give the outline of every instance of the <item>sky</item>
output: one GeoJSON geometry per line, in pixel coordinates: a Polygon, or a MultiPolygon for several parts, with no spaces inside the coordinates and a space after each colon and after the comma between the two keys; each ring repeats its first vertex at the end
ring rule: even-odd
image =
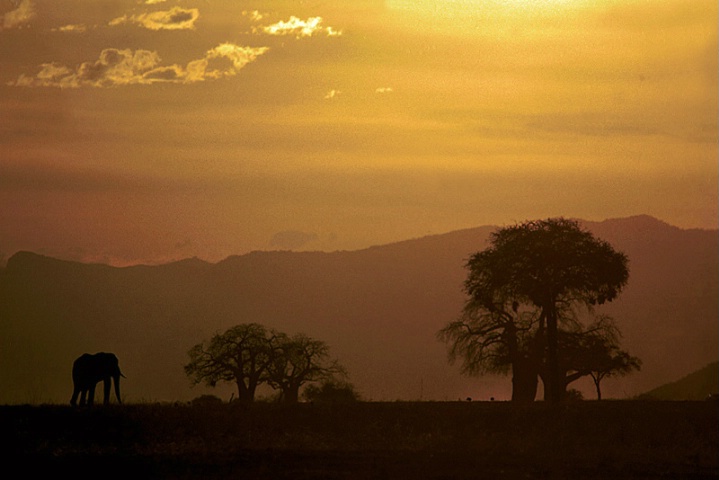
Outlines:
{"type": "Polygon", "coordinates": [[[505,225],[530,219],[561,216],[594,220],[648,214],[682,228],[718,228],[717,2],[713,0],[330,0],[4,0],[0,5],[0,260],[22,249],[66,259],[114,264],[159,263],[195,256],[212,262],[254,250],[349,250],[482,225],[505,225]]]}

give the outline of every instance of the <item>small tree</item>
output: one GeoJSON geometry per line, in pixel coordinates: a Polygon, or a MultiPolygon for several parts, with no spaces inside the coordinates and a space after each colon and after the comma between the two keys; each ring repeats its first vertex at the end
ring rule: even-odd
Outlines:
{"type": "MultiPolygon", "coordinates": [[[[600,316],[589,326],[585,328],[579,323],[572,323],[574,328],[559,331],[560,361],[560,369],[564,383],[565,390],[569,384],[585,376],[592,376],[597,391],[598,399],[602,399],[599,384],[603,378],[615,375],[625,375],[640,367],[641,361],[637,358],[620,349],[620,333],[609,316],[600,316]]],[[[543,368],[543,375],[547,375],[547,368],[543,368]]]]}
{"type": "Polygon", "coordinates": [[[272,354],[272,361],[267,365],[268,383],[282,392],[282,401],[289,403],[298,403],[300,388],[307,383],[332,379],[336,375],[345,375],[345,370],[335,360],[331,360],[329,356],[329,348],[325,342],[313,339],[303,334],[290,336],[276,331],[271,342],[272,354]]]}
{"type": "Polygon", "coordinates": [[[267,380],[267,367],[272,357],[268,333],[264,326],[256,323],[237,325],[223,333],[214,335],[209,341],[194,345],[189,351],[190,362],[184,366],[184,370],[194,384],[204,383],[209,386],[213,387],[219,382],[236,383],[239,402],[253,402],[257,386],[267,380]]]}
{"type": "Polygon", "coordinates": [[[614,376],[623,376],[628,374],[635,370],[640,371],[642,363],[640,359],[631,355],[625,351],[621,350],[615,345],[611,345],[600,355],[595,366],[591,369],[590,374],[594,382],[598,400],[602,399],[600,384],[603,379],[614,376]]]}

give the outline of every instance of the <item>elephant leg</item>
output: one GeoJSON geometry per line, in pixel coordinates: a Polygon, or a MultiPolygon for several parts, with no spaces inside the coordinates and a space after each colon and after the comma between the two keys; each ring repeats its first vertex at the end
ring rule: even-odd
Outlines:
{"type": "Polygon", "coordinates": [[[80,406],[85,406],[86,402],[87,389],[82,389],[80,393],[80,406]]]}
{"type": "Polygon", "coordinates": [[[103,400],[103,404],[107,405],[109,403],[110,391],[111,383],[109,378],[108,378],[103,381],[103,393],[104,395],[103,400]]]}
{"type": "Polygon", "coordinates": [[[76,406],[77,402],[78,394],[79,394],[79,390],[78,388],[74,388],[72,397],[70,401],[70,403],[72,406],[76,406]]]}
{"type": "Polygon", "coordinates": [[[91,385],[89,388],[88,393],[88,397],[87,404],[91,407],[94,403],[94,398],[96,385],[91,385]]]}

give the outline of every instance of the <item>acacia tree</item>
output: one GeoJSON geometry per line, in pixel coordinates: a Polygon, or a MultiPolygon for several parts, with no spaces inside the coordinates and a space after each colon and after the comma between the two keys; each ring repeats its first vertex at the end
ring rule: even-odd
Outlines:
{"type": "Polygon", "coordinates": [[[281,390],[282,401],[289,403],[296,403],[299,398],[299,390],[306,383],[333,379],[337,375],[345,375],[345,369],[329,357],[329,347],[325,342],[313,339],[303,334],[289,336],[283,333],[275,332],[271,341],[272,359],[267,366],[268,383],[272,386],[281,390]]]}
{"type": "Polygon", "coordinates": [[[598,351],[596,356],[594,365],[591,367],[590,374],[594,382],[598,400],[602,399],[600,384],[603,379],[614,376],[623,376],[628,374],[635,370],[640,371],[642,363],[639,358],[632,356],[627,352],[622,350],[616,345],[608,345],[598,351]]]}
{"type": "MultiPolygon", "coordinates": [[[[571,383],[583,377],[593,375],[593,372],[603,370],[608,367],[608,360],[615,351],[619,351],[619,344],[620,334],[612,319],[607,316],[599,316],[587,327],[574,318],[568,320],[564,318],[563,326],[558,333],[558,343],[560,348],[559,363],[560,377],[565,391],[571,383]]],[[[544,380],[549,376],[549,367],[545,364],[539,373],[544,380]]],[[[545,399],[548,394],[545,390],[545,399]]]]}
{"type": "Polygon", "coordinates": [[[566,388],[559,361],[559,314],[562,307],[577,305],[589,307],[615,299],[628,280],[627,258],[624,254],[616,251],[606,242],[595,238],[591,233],[580,228],[578,222],[562,218],[526,222],[501,229],[491,234],[489,248],[472,255],[466,265],[469,271],[464,287],[467,294],[478,304],[488,308],[499,298],[512,298],[517,302],[530,304],[540,309],[539,328],[545,330],[547,375],[545,379],[545,389],[549,402],[556,403],[560,401],[566,388]]]}
{"type": "Polygon", "coordinates": [[[237,384],[238,400],[242,402],[250,402],[254,400],[256,388],[263,382],[267,381],[267,367],[272,358],[271,353],[270,339],[265,326],[255,323],[237,325],[220,334],[216,334],[208,341],[193,346],[189,351],[190,362],[183,368],[194,384],[204,383],[209,386],[214,387],[219,381],[237,384]]]}

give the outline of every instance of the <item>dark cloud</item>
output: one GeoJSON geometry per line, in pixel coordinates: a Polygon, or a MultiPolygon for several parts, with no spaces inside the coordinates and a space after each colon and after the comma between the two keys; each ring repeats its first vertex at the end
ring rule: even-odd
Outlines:
{"type": "Polygon", "coordinates": [[[157,81],[176,82],[180,82],[182,79],[182,71],[176,66],[168,66],[166,67],[160,67],[147,72],[143,76],[144,79],[148,81],[156,80],[157,81]]]}

